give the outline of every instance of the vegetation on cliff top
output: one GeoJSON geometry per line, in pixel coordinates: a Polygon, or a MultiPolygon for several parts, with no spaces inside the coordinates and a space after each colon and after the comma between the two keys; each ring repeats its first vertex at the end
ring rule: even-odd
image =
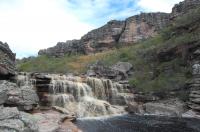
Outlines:
{"type": "Polygon", "coordinates": [[[65,72],[83,73],[87,71],[88,65],[93,63],[98,60],[102,61],[105,65],[112,65],[119,61],[123,61],[132,63],[134,67],[134,75],[130,79],[130,84],[135,86],[138,90],[147,92],[154,91],[166,91],[176,89],[184,86],[185,82],[190,76],[190,70],[185,62],[184,56],[173,56],[173,59],[161,62],[158,59],[158,53],[163,50],[172,49],[180,45],[188,44],[192,44],[199,41],[200,36],[199,33],[200,29],[199,27],[200,13],[200,9],[191,10],[191,11],[183,16],[178,18],[171,25],[160,32],[160,34],[153,38],[148,39],[128,47],[124,47],[90,55],[84,55],[66,56],[62,58],[50,58],[46,56],[40,56],[33,58],[26,62],[18,63],[17,67],[19,71],[34,72],[54,72],[67,73],[65,72]]]}

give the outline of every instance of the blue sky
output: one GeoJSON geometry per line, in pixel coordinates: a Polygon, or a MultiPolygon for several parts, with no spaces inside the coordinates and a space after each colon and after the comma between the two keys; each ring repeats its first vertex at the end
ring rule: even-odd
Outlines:
{"type": "Polygon", "coordinates": [[[141,12],[171,12],[171,9],[175,3],[182,1],[183,0],[0,0],[0,41],[7,42],[15,53],[17,53],[17,58],[27,57],[31,55],[37,55],[38,50],[56,45],[56,43],[60,41],[64,41],[74,39],[78,39],[89,31],[93,29],[97,28],[103,25],[109,21],[115,19],[122,20],[130,16],[132,16],[141,12]]]}

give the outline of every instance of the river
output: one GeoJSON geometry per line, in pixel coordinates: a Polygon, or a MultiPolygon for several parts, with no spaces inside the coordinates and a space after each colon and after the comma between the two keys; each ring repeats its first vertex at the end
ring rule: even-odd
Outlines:
{"type": "Polygon", "coordinates": [[[87,118],[81,118],[77,120],[76,125],[84,132],[200,132],[200,120],[196,119],[186,118],[180,118],[166,117],[150,116],[130,115],[122,115],[120,116],[107,117],[87,118]]]}

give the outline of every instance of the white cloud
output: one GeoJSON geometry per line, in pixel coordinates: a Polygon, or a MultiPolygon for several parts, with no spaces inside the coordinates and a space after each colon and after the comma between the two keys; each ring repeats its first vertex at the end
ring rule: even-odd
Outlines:
{"type": "Polygon", "coordinates": [[[146,11],[159,12],[157,11],[161,12],[165,12],[170,13],[173,6],[181,1],[184,1],[182,0],[139,0],[138,5],[144,9],[146,11]]]}
{"type": "Polygon", "coordinates": [[[12,3],[8,3],[4,2],[4,4],[0,6],[0,19],[1,17],[0,26],[0,40],[4,42],[8,42],[8,43],[13,51],[16,52],[18,57],[21,57],[33,54],[36,54],[39,49],[46,48],[55,45],[59,41],[64,41],[72,39],[77,39],[81,37],[85,33],[93,28],[92,26],[86,23],[79,21],[79,19],[69,13],[68,11],[61,7],[62,1],[60,0],[17,0],[21,2],[16,6],[12,6],[12,3]]]}

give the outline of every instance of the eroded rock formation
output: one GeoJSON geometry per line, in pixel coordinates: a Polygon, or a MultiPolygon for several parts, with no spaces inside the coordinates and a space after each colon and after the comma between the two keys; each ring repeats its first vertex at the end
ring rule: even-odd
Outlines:
{"type": "Polygon", "coordinates": [[[191,91],[189,96],[190,98],[190,102],[188,103],[189,107],[195,110],[200,111],[200,88],[199,90],[200,86],[200,51],[199,53],[200,49],[200,48],[198,48],[195,50],[194,51],[192,55],[192,73],[193,77],[191,81],[190,80],[189,85],[190,91],[191,91]]]}
{"type": "Polygon", "coordinates": [[[46,55],[59,57],[65,55],[65,54],[78,53],[83,53],[87,54],[99,52],[118,47],[118,46],[123,45],[132,44],[144,39],[146,39],[150,37],[155,36],[159,30],[164,28],[165,27],[175,18],[189,11],[189,10],[199,6],[200,5],[200,1],[198,0],[186,0],[184,1],[179,3],[174,6],[171,13],[170,14],[157,12],[158,13],[142,13],[138,15],[133,16],[123,21],[119,21],[113,20],[109,22],[105,25],[97,29],[91,31],[85,35],[79,40],[75,40],[59,43],[54,47],[49,48],[44,50],[40,50],[38,54],[41,55],[46,55]]]}
{"type": "Polygon", "coordinates": [[[6,78],[8,79],[9,77],[14,75],[15,73],[15,55],[10,49],[7,43],[4,43],[0,42],[0,79],[6,79],[6,78]]]}
{"type": "Polygon", "coordinates": [[[186,0],[182,2],[180,2],[180,3],[175,5],[172,10],[171,17],[174,18],[188,12],[190,9],[195,9],[193,8],[199,7],[200,3],[200,0],[186,0]]]}
{"type": "Polygon", "coordinates": [[[38,54],[41,55],[46,55],[60,57],[66,54],[77,53],[83,53],[87,54],[99,52],[118,47],[120,44],[124,45],[132,43],[135,43],[143,39],[145,39],[154,36],[157,32],[159,30],[166,26],[169,22],[169,14],[165,13],[142,13],[142,14],[134,16],[129,18],[124,21],[118,21],[114,20],[109,22],[105,25],[104,26],[97,29],[93,30],[85,35],[79,40],[74,40],[61,43],[59,43],[54,47],[49,48],[44,50],[40,50],[38,54]]]}
{"type": "Polygon", "coordinates": [[[69,40],[71,41],[62,42],[58,42],[56,46],[54,47],[43,50],[40,50],[38,54],[41,55],[45,54],[45,55],[57,57],[61,57],[65,55],[66,54],[70,55],[72,54],[83,53],[83,47],[80,42],[80,40],[69,40]]]}
{"type": "Polygon", "coordinates": [[[127,62],[119,62],[116,64],[110,67],[106,66],[99,61],[97,61],[97,62],[89,66],[89,70],[87,72],[87,76],[91,77],[102,78],[110,79],[114,81],[124,81],[125,84],[127,80],[130,75],[132,75],[133,71],[133,65],[127,62]]]}

